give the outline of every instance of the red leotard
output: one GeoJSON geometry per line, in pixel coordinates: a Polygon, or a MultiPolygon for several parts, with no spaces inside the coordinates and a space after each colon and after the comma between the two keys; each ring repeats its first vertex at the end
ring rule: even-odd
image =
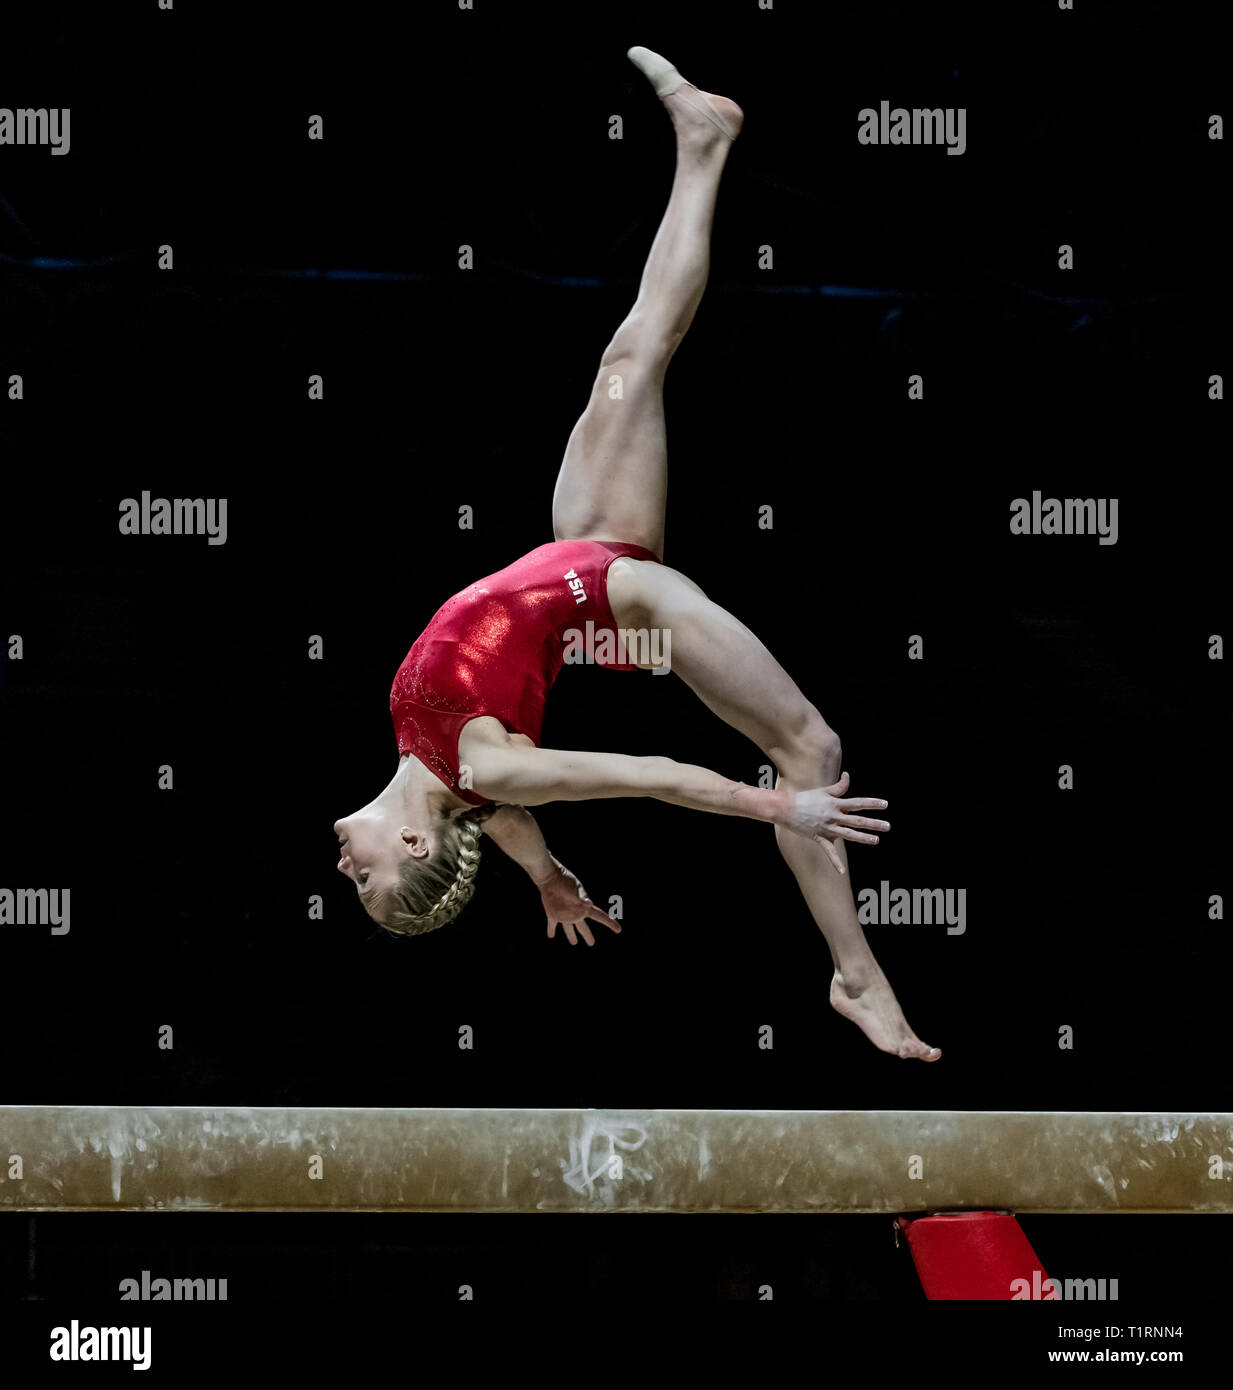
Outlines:
{"type": "MultiPolygon", "coordinates": [[[[584,633],[589,619],[596,637],[617,627],[607,597],[606,572],[614,559],[623,556],[659,562],[649,549],[630,543],[572,539],[545,544],[453,596],[437,611],[411,649],[396,674],[389,700],[400,755],[411,753],[454,792],[474,805],[486,805],[489,799],[459,787],[458,738],[467,721],[485,715],[497,717],[508,731],[525,734],[538,746],[546,697],[564,663],[565,633],[572,628],[584,633]]],[[[596,662],[620,670],[638,669],[633,664],[596,662]]]]}

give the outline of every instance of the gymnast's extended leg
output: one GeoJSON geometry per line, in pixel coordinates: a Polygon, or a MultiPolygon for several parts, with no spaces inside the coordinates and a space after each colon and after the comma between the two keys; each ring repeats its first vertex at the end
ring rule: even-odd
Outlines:
{"type": "Polygon", "coordinates": [[[677,163],[669,201],[646,261],[636,301],[604,351],[588,404],[569,438],[553,498],[554,538],[618,540],[642,545],[663,558],[667,463],[663,389],[667,366],[690,325],[703,294],[709,271],[710,239],[719,183],[733,140],[697,107],[708,104],[733,134],[739,131],[743,115],[732,101],[688,87],[662,98],[676,131],[677,163]]]}

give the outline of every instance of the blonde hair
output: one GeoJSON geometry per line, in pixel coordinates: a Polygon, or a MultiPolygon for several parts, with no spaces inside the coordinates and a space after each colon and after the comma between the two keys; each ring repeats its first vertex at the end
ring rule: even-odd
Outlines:
{"type": "Polygon", "coordinates": [[[398,886],[374,905],[372,914],[384,929],[396,936],[414,936],[433,931],[455,919],[473,896],[481,855],[482,822],[494,813],[496,806],[485,806],[436,824],[433,831],[437,842],[430,859],[418,861],[408,858],[400,865],[398,886]]]}

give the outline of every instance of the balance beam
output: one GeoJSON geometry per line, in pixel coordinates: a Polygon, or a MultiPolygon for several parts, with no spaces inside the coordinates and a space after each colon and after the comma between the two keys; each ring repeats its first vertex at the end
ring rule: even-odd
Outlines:
{"type": "Polygon", "coordinates": [[[337,1210],[341,1211],[898,1213],[981,1208],[1031,1213],[1233,1212],[1233,1113],[1169,1113],[491,1109],[307,1109],[37,1106],[0,1108],[0,1210],[337,1210]]]}

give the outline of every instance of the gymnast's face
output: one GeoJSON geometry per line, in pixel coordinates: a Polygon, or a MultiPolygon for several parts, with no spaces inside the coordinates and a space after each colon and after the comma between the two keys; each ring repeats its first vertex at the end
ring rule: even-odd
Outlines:
{"type": "Polygon", "coordinates": [[[389,892],[398,884],[400,866],[407,858],[426,859],[432,851],[429,835],[404,824],[375,804],[336,822],[333,827],[340,844],[339,870],[356,883],[361,904],[365,904],[376,895],[389,892]]]}

